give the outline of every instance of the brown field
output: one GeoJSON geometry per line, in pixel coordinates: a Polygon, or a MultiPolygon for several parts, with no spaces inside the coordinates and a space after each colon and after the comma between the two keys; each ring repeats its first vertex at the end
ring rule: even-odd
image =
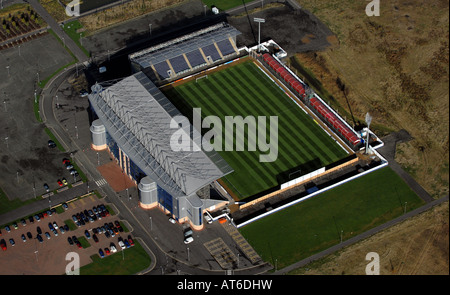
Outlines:
{"type": "Polygon", "coordinates": [[[370,262],[365,260],[366,254],[370,252],[378,252],[380,259],[380,275],[449,275],[449,203],[445,202],[415,217],[409,219],[369,238],[328,256],[303,268],[298,269],[290,274],[323,275],[364,275],[366,266],[370,262]]]}
{"type": "Polygon", "coordinates": [[[415,139],[400,145],[396,159],[433,197],[437,198],[448,194],[449,188],[449,64],[449,0],[398,0],[386,2],[381,1],[381,17],[369,17],[364,13],[368,1],[342,0],[302,0],[300,5],[312,12],[336,34],[338,40],[329,39],[334,46],[324,51],[296,54],[298,61],[313,72],[315,76],[335,99],[333,103],[339,105],[350,113],[344,93],[347,95],[349,105],[357,120],[364,122],[364,116],[368,111],[373,117],[373,123],[383,127],[375,129],[381,136],[387,131],[406,129],[415,139]]]}

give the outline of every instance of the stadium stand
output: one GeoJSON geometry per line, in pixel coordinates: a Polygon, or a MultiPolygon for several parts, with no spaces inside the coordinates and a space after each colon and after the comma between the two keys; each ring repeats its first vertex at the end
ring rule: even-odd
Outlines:
{"type": "Polygon", "coordinates": [[[239,54],[236,45],[236,36],[241,34],[237,29],[224,22],[200,30],[146,49],[132,54],[129,56],[134,72],[143,71],[154,83],[161,84],[170,80],[179,78],[183,75],[189,74],[199,70],[203,67],[214,65],[228,60],[239,54]]]}
{"type": "Polygon", "coordinates": [[[264,53],[263,56],[263,61],[291,87],[294,91],[306,104],[311,106],[312,111],[319,115],[328,126],[332,127],[341,137],[343,139],[355,149],[360,145],[361,140],[353,129],[348,126],[328,105],[322,102],[322,100],[315,95],[311,97],[307,97],[305,89],[306,89],[306,85],[299,79],[292,74],[278,61],[274,57],[268,53],[264,53]]]}

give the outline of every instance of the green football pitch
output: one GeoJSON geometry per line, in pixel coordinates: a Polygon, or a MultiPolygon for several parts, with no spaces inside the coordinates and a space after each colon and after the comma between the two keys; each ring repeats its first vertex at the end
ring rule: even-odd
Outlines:
{"type": "MultiPolygon", "coordinates": [[[[273,162],[260,163],[259,156],[269,152],[252,152],[247,150],[247,142],[245,142],[245,151],[217,151],[234,170],[222,179],[240,200],[270,189],[288,180],[293,179],[307,173],[344,158],[348,154],[329,135],[325,133],[317,123],[286,95],[282,89],[267,77],[265,73],[251,61],[246,61],[213,73],[202,79],[191,81],[172,88],[163,90],[166,95],[179,110],[192,121],[192,108],[201,108],[202,118],[212,115],[219,117],[225,123],[225,116],[252,116],[256,118],[260,116],[265,116],[269,127],[269,116],[278,116],[278,158],[273,162]]],[[[247,133],[246,129],[244,138],[248,138],[247,133]]],[[[209,130],[202,129],[203,134],[209,130]]]]}

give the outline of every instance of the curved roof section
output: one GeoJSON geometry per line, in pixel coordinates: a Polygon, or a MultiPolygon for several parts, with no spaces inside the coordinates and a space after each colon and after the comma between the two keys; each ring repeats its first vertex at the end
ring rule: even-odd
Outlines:
{"type": "MultiPolygon", "coordinates": [[[[107,129],[109,134],[118,144],[124,153],[150,177],[155,181],[165,190],[173,196],[191,195],[195,193],[201,188],[233,171],[225,161],[216,152],[192,151],[173,151],[171,147],[171,138],[175,131],[183,129],[171,129],[170,124],[173,118],[182,115],[144,73],[140,72],[104,89],[98,84],[93,86],[89,99],[93,108],[107,129]]],[[[190,123],[190,134],[186,134],[190,139],[190,146],[194,147],[194,139],[199,140],[200,134],[190,123]]]]}

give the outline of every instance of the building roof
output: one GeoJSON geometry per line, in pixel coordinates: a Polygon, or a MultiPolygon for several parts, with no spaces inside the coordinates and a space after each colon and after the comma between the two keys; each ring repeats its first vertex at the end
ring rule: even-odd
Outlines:
{"type": "Polygon", "coordinates": [[[172,149],[171,141],[175,131],[182,132],[189,137],[191,148],[200,137],[199,132],[190,124],[190,135],[181,129],[170,129],[173,119],[182,115],[144,73],[139,72],[105,89],[99,83],[93,86],[89,99],[94,110],[105,126],[110,136],[114,139],[125,154],[143,171],[161,187],[173,196],[191,195],[203,187],[231,172],[231,168],[216,151],[206,152],[202,150],[176,151],[172,149]]]}

